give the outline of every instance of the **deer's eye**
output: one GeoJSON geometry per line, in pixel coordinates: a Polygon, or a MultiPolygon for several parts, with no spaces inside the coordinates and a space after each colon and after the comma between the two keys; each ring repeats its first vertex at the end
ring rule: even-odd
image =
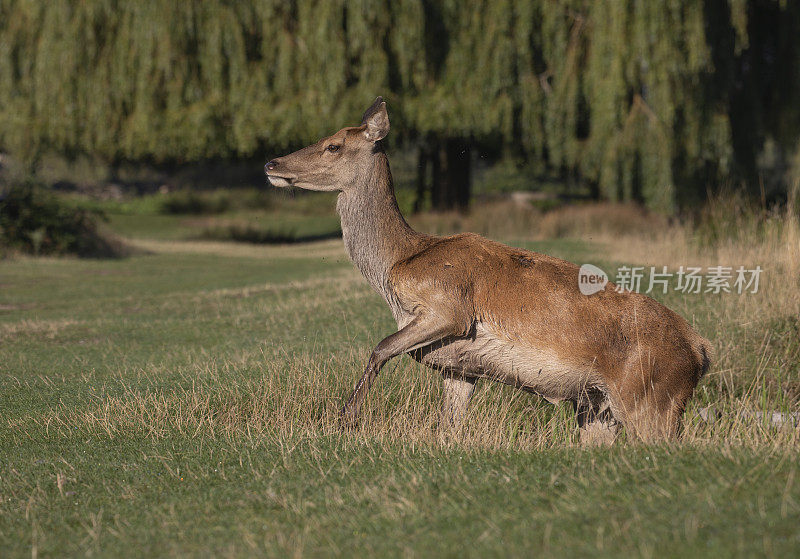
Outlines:
{"type": "Polygon", "coordinates": [[[333,153],[337,152],[340,148],[341,146],[335,144],[331,144],[326,147],[326,149],[327,151],[333,153]]]}

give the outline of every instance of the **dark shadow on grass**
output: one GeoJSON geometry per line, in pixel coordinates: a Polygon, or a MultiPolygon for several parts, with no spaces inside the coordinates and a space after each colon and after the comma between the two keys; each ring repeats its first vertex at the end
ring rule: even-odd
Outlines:
{"type": "Polygon", "coordinates": [[[207,228],[200,234],[199,238],[205,240],[211,240],[240,242],[254,244],[285,244],[306,243],[339,238],[343,235],[340,229],[321,233],[309,234],[300,234],[291,230],[275,230],[265,229],[244,225],[231,225],[207,228]]]}
{"type": "Polygon", "coordinates": [[[125,258],[140,253],[139,249],[134,248],[115,236],[108,233],[95,231],[82,240],[76,251],[76,255],[82,258],[95,259],[106,259],[125,258]]]}

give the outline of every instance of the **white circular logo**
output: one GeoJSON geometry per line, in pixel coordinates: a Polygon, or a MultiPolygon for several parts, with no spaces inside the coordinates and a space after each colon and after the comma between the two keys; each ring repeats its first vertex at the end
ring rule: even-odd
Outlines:
{"type": "Polygon", "coordinates": [[[603,270],[596,266],[591,264],[582,264],[579,270],[578,281],[579,290],[582,294],[588,296],[603,290],[608,282],[608,276],[603,270]]]}

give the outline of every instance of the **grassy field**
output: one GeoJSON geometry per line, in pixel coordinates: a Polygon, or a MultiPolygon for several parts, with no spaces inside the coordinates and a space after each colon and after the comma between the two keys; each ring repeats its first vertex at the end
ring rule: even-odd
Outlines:
{"type": "MultiPolygon", "coordinates": [[[[594,224],[589,214],[566,214],[566,239],[497,232],[504,240],[578,262],[592,262],[611,272],[621,263],[761,265],[767,269],[759,295],[688,295],[673,291],[658,297],[691,321],[714,344],[718,359],[686,412],[686,431],[681,442],[648,446],[622,439],[610,448],[580,448],[571,411],[488,382],[480,385],[462,431],[437,433],[438,377],[404,357],[388,364],[368,399],[362,429],[345,435],[337,429],[336,414],[374,346],[395,327],[388,309],[347,261],[340,240],[268,246],[198,239],[207,218],[113,214],[109,225],[138,249],[130,258],[103,261],[20,257],[0,262],[0,546],[1,556],[297,556],[301,555],[478,556],[789,556],[800,552],[800,429],[753,420],[748,412],[800,410],[800,330],[795,229],[776,226],[751,234],[740,225],[740,238],[701,251],[683,228],[623,236],[594,224]],[[697,410],[710,405],[720,415],[712,422],[701,420],[697,410]],[[594,233],[568,238],[576,223],[588,224],[594,233]]],[[[437,223],[481,230],[490,221],[440,216],[437,223]]],[[[295,219],[271,210],[258,219],[295,219]]],[[[426,217],[417,224],[433,229],[426,217]]]]}

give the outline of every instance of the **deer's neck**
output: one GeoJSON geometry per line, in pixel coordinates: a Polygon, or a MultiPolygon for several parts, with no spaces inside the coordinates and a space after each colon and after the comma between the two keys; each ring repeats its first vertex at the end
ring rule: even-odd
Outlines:
{"type": "Polygon", "coordinates": [[[349,256],[375,290],[388,299],[391,295],[387,280],[388,272],[394,264],[411,255],[423,236],[417,233],[406,223],[399,210],[394,193],[393,185],[387,157],[382,151],[373,155],[371,166],[355,185],[340,194],[337,203],[337,210],[341,217],[343,240],[349,256]]]}

